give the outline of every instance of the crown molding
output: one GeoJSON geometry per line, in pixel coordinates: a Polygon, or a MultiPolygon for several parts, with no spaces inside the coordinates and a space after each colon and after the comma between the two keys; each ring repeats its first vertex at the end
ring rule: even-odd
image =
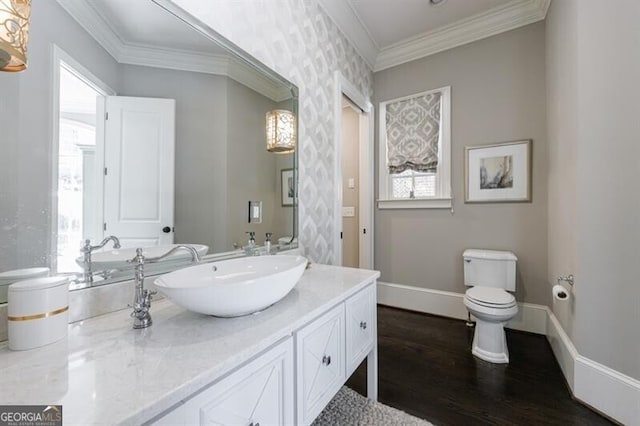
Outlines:
{"type": "Polygon", "coordinates": [[[116,60],[121,55],[124,43],[111,26],[106,21],[88,2],[73,0],[57,0],[60,6],[116,60]]]}
{"type": "Polygon", "coordinates": [[[351,0],[317,0],[321,7],[338,27],[359,54],[369,66],[373,70],[380,49],[366,27],[361,20],[351,4],[351,0]]]}
{"type": "Polygon", "coordinates": [[[376,60],[374,71],[380,71],[398,65],[438,53],[450,49],[540,21],[545,19],[551,0],[516,0],[507,4],[429,32],[411,38],[384,48],[380,52],[376,60]]]}
{"type": "Polygon", "coordinates": [[[255,71],[251,66],[228,56],[202,53],[175,49],[161,48],[154,46],[126,42],[119,36],[115,30],[88,2],[72,0],[56,0],[81,26],[90,35],[119,63],[124,64],[202,73],[226,76],[277,102],[281,102],[291,97],[291,93],[288,88],[279,85],[255,71]]]}

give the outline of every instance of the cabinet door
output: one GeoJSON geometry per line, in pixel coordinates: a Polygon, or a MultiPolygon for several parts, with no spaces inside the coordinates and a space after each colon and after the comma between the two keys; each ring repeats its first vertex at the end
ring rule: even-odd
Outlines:
{"type": "Polygon", "coordinates": [[[309,425],[328,403],[342,386],[345,378],[344,361],[344,303],[340,305],[306,326],[296,333],[297,391],[297,410],[298,424],[309,425]]]}
{"type": "Polygon", "coordinates": [[[286,425],[293,424],[294,417],[293,368],[293,343],[291,337],[285,341],[200,393],[186,402],[183,412],[185,412],[184,425],[263,425],[286,425]]]}
{"type": "Polygon", "coordinates": [[[365,289],[346,300],[346,351],[347,377],[349,377],[371,350],[375,341],[376,325],[376,317],[375,313],[376,305],[376,289],[375,285],[370,285],[365,289]]]}

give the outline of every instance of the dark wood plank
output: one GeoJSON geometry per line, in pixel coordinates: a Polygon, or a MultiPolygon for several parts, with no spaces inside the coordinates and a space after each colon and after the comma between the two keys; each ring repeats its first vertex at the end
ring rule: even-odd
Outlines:
{"type": "MultiPolygon", "coordinates": [[[[609,425],[613,423],[572,399],[558,364],[545,337],[540,335],[507,330],[510,363],[506,365],[492,364],[475,358],[470,351],[474,328],[467,327],[463,321],[379,306],[378,311],[379,372],[379,401],[430,421],[437,425],[609,425]]],[[[347,385],[366,396],[366,360],[348,381],[347,385]]]]}

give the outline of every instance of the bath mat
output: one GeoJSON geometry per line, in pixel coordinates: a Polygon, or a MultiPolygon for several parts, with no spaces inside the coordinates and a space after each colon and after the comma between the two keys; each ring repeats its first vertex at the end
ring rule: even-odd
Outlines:
{"type": "Polygon", "coordinates": [[[341,389],[315,420],[312,425],[317,426],[434,426],[431,423],[408,414],[404,412],[381,403],[372,401],[362,396],[344,385],[341,389]]]}

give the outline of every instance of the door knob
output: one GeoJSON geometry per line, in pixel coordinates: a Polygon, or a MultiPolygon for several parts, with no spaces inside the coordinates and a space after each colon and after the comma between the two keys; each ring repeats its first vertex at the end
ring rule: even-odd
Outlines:
{"type": "Polygon", "coordinates": [[[324,355],[322,359],[322,364],[329,366],[331,363],[331,356],[324,355]]]}
{"type": "Polygon", "coordinates": [[[167,226],[166,226],[162,228],[162,231],[165,233],[170,233],[171,231],[171,227],[167,226]]]}

